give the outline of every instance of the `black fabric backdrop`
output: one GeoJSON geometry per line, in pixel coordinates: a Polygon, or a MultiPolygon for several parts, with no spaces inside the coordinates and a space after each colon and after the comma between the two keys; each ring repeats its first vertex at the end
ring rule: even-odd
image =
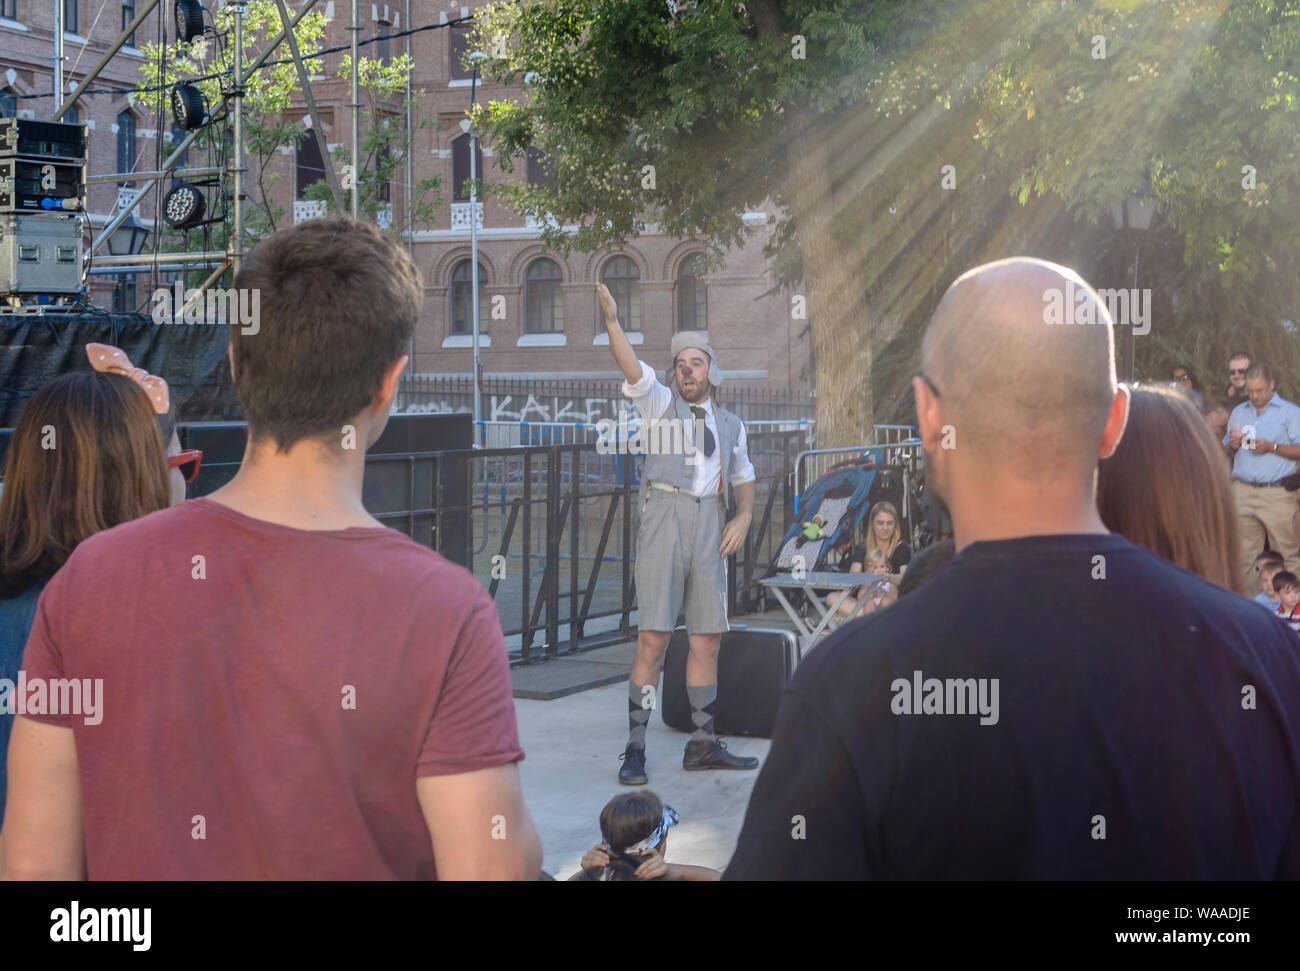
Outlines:
{"type": "Polygon", "coordinates": [[[43,383],[65,372],[90,370],[84,346],[93,342],[116,345],[126,352],[132,363],[166,379],[180,421],[243,420],[244,415],[231,382],[227,358],[228,328],[223,325],[156,325],[149,316],[132,314],[85,313],[36,316],[0,314],[0,427],[13,428],[26,401],[43,383]]]}

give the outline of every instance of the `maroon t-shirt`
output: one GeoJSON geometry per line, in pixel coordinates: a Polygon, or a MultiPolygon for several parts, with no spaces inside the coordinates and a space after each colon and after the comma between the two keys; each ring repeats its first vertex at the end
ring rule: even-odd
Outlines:
{"type": "Polygon", "coordinates": [[[503,636],[492,599],[473,575],[390,528],[303,531],[250,518],[210,500],[197,499],[98,534],[83,542],[42,593],[22,666],[28,679],[103,679],[98,725],[82,715],[28,716],[73,728],[78,755],[89,878],[96,879],[410,879],[436,876],[431,841],[416,795],[416,777],[462,773],[522,760],[503,636]]]}

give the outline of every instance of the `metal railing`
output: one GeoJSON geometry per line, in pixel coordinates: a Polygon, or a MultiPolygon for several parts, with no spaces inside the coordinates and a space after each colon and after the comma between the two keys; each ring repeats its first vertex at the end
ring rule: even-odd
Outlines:
{"type": "MultiPolygon", "coordinates": [[[[440,452],[439,483],[448,486],[448,476],[467,475],[473,492],[460,502],[448,501],[444,490],[434,519],[469,522],[462,549],[450,549],[440,540],[437,549],[474,571],[496,600],[514,665],[599,647],[634,636],[635,588],[634,576],[639,462],[636,456],[600,454],[593,442],[440,452]]],[[[753,524],[741,554],[730,561],[728,594],[731,612],[738,614],[753,610],[763,592],[756,579],[763,575],[784,534],[790,510],[789,472],[805,432],[758,432],[750,438],[750,454],[756,470],[756,498],[753,524]]]]}
{"type": "Polygon", "coordinates": [[[914,426],[894,425],[874,425],[873,430],[873,441],[869,444],[823,449],[806,449],[797,456],[792,473],[795,514],[798,509],[799,498],[805,494],[808,487],[833,466],[842,461],[866,456],[869,450],[876,449],[881,461],[887,464],[906,460],[915,472],[923,458],[914,426]]]}

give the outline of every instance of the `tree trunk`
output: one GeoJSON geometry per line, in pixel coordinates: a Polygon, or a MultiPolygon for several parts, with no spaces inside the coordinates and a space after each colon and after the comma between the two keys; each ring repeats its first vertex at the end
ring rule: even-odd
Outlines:
{"type": "Polygon", "coordinates": [[[863,280],[855,279],[843,245],[836,241],[832,224],[836,206],[830,180],[834,170],[826,121],[810,109],[790,113],[791,137],[799,147],[791,152],[785,190],[796,224],[798,242],[802,258],[804,289],[813,348],[816,389],[816,447],[831,448],[865,444],[873,441],[872,349],[869,313],[863,280]]]}
{"type": "MultiPolygon", "coordinates": [[[[795,221],[803,269],[803,289],[812,340],[816,394],[816,441],[818,449],[864,444],[873,441],[872,351],[864,280],[854,278],[850,263],[842,257],[845,248],[838,246],[831,229],[836,205],[832,186],[836,168],[832,163],[832,121],[808,103],[786,107],[786,166],[784,194],[795,221]]],[[[762,36],[788,43],[785,15],[780,0],[750,0],[746,8],[762,36]]]]}

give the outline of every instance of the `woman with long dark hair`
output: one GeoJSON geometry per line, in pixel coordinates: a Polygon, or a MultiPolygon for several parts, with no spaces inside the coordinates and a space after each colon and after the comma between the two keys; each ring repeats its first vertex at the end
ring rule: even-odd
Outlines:
{"type": "Polygon", "coordinates": [[[1179,364],[1174,367],[1172,375],[1175,387],[1189,396],[1194,402],[1199,410],[1204,411],[1204,400],[1200,384],[1191,368],[1184,364],[1179,364]]]}
{"type": "MultiPolygon", "coordinates": [[[[167,507],[171,498],[168,465],[159,417],[147,387],[125,375],[93,372],[61,375],[36,390],[20,415],[6,453],[4,487],[0,495],[0,677],[15,682],[42,589],[82,541],[96,533],[167,507]]],[[[2,821],[6,789],[5,759],[13,717],[0,714],[0,817],[2,821]]]]}
{"type": "Polygon", "coordinates": [[[1113,455],[1100,463],[1097,498],[1099,514],[1107,527],[1161,557],[1228,590],[1238,591],[1240,550],[1235,502],[1223,453],[1192,400],[1168,387],[1129,387],[1130,407],[1126,429],[1113,455]]]}

